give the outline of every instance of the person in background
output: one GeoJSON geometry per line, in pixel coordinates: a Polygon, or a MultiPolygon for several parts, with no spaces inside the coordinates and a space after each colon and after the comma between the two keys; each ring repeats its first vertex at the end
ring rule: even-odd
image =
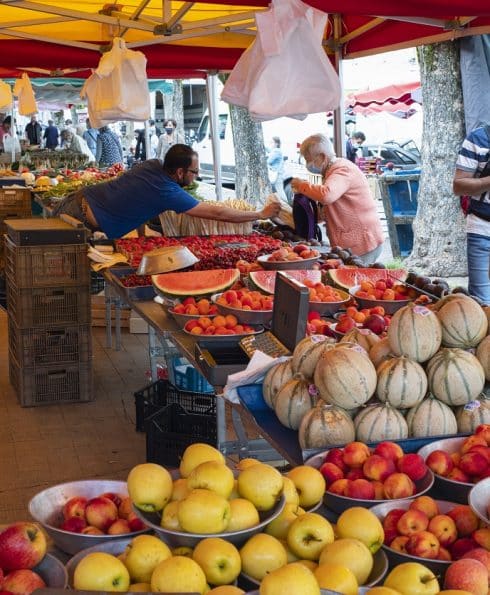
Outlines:
{"type": "Polygon", "coordinates": [[[12,145],[14,148],[15,156],[15,160],[19,159],[21,152],[21,148],[19,140],[17,136],[12,134],[11,123],[11,117],[7,116],[4,120],[2,124],[2,147],[3,153],[1,161],[10,163],[12,159],[11,160],[12,150],[12,145]]]}
{"type": "Polygon", "coordinates": [[[75,153],[83,154],[87,157],[86,162],[92,162],[94,158],[87,144],[84,139],[80,136],[73,133],[70,130],[66,129],[61,132],[61,138],[62,142],[61,144],[62,150],[69,150],[75,153]]]}
{"type": "Polygon", "coordinates": [[[150,146],[149,155],[146,157],[151,159],[157,157],[157,151],[159,140],[160,132],[157,128],[154,120],[149,120],[149,130],[150,146]]]}
{"type": "Polygon", "coordinates": [[[73,121],[70,119],[66,119],[65,122],[65,127],[64,129],[72,132],[72,134],[76,134],[76,130],[74,126],[73,125],[73,121]]]}
{"type": "Polygon", "coordinates": [[[30,122],[26,125],[25,130],[26,137],[30,145],[36,145],[41,146],[42,140],[42,128],[40,124],[37,120],[36,115],[32,115],[30,122]]]}
{"type": "Polygon", "coordinates": [[[327,233],[331,246],[338,246],[351,249],[352,253],[360,257],[366,265],[374,263],[382,253],[383,245],[383,234],[375,200],[371,195],[367,180],[361,170],[349,160],[336,157],[330,140],[324,134],[316,134],[304,139],[300,151],[305,160],[308,171],[322,176],[322,184],[316,185],[297,178],[292,179],[291,184],[293,191],[304,195],[322,205],[326,222],[327,233]]]}
{"type": "Polygon", "coordinates": [[[96,161],[100,167],[107,167],[119,163],[123,164],[123,153],[121,144],[117,135],[107,126],[99,128],[99,134],[97,140],[96,157],[96,161]]]}
{"type": "Polygon", "coordinates": [[[164,132],[160,135],[157,148],[156,155],[157,158],[163,161],[167,152],[172,145],[177,144],[183,144],[183,139],[181,134],[177,132],[177,124],[176,120],[172,119],[166,119],[163,124],[164,126],[164,132]]]}
{"type": "Polygon", "coordinates": [[[468,290],[470,294],[476,297],[486,305],[490,305],[490,280],[489,276],[490,254],[490,173],[486,167],[490,159],[490,138],[485,126],[481,126],[470,132],[464,140],[456,161],[456,168],[453,183],[453,192],[457,195],[470,197],[470,201],[466,219],[468,278],[468,290]]]}
{"type": "Polygon", "coordinates": [[[271,183],[272,191],[277,194],[283,201],[287,202],[286,196],[284,192],[283,182],[284,172],[284,159],[281,147],[281,141],[278,136],[274,136],[271,141],[269,149],[267,161],[269,180],[271,183]]]}
{"type": "Polygon", "coordinates": [[[58,145],[59,132],[57,127],[54,124],[53,120],[48,120],[48,125],[45,130],[43,136],[45,143],[45,148],[50,149],[55,149],[58,145]]]}
{"type": "Polygon", "coordinates": [[[365,133],[358,131],[354,132],[350,139],[347,140],[346,145],[346,158],[355,164],[358,156],[358,151],[362,144],[366,139],[365,133]]]}
{"type": "Polygon", "coordinates": [[[239,223],[269,218],[277,215],[280,210],[280,202],[272,201],[259,211],[242,211],[221,205],[210,204],[196,199],[183,189],[194,181],[199,171],[198,155],[191,147],[181,144],[175,144],[168,150],[163,163],[158,159],[148,160],[136,165],[115,179],[102,183],[86,187],[66,197],[54,208],[53,215],[58,216],[62,213],[70,215],[81,221],[91,229],[103,231],[109,239],[119,238],[168,210],[200,218],[239,223]]]}
{"type": "Polygon", "coordinates": [[[86,129],[82,135],[87,144],[95,159],[97,148],[97,141],[99,133],[98,129],[92,127],[89,119],[87,117],[86,124],[86,129]]]}

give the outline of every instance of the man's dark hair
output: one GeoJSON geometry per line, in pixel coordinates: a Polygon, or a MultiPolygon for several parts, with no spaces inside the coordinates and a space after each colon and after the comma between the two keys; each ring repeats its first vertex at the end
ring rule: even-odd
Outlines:
{"type": "Polygon", "coordinates": [[[280,137],[276,136],[274,136],[273,135],[272,140],[279,149],[281,146],[281,142],[280,137]]]}
{"type": "Polygon", "coordinates": [[[164,158],[163,167],[168,173],[174,173],[179,168],[187,168],[191,165],[193,157],[198,156],[197,152],[193,150],[190,146],[183,144],[175,144],[170,147],[164,158]]]}
{"type": "Polygon", "coordinates": [[[366,139],[366,137],[364,133],[360,131],[356,131],[352,136],[352,138],[361,140],[361,142],[364,142],[366,139]]]}

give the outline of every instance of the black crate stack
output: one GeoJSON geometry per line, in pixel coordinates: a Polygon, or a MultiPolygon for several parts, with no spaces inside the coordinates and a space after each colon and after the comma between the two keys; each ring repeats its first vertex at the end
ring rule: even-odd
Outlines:
{"type": "Polygon", "coordinates": [[[91,401],[93,397],[90,294],[90,274],[87,256],[86,231],[83,227],[75,227],[59,219],[13,219],[6,221],[5,260],[9,337],[9,371],[10,381],[22,406],[91,401]]]}

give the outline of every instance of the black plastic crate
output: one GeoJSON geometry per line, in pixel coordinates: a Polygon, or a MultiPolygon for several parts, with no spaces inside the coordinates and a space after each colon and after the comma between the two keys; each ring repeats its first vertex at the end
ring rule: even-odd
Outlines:
{"type": "Polygon", "coordinates": [[[146,420],[156,412],[171,404],[180,404],[188,414],[196,414],[216,417],[216,398],[214,394],[194,392],[189,392],[180,390],[167,381],[162,379],[155,382],[135,393],[136,425],[136,431],[145,431],[146,420]]]}
{"type": "Polygon", "coordinates": [[[90,294],[95,295],[101,293],[105,288],[105,279],[103,275],[99,272],[91,271],[90,276],[90,294]]]}
{"type": "Polygon", "coordinates": [[[196,442],[203,442],[213,446],[217,446],[217,432],[216,415],[188,413],[181,405],[173,403],[156,412],[146,420],[146,461],[155,463],[165,466],[178,467],[182,456],[187,447],[196,442]]]}

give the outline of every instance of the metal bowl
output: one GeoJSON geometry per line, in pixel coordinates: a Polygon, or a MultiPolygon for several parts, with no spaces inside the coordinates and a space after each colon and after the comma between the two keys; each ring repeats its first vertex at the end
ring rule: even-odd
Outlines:
{"type": "MultiPolygon", "coordinates": [[[[460,482],[449,479],[437,474],[433,474],[435,478],[434,487],[439,494],[449,494],[454,502],[467,504],[470,491],[473,487],[473,483],[460,482]]],[[[458,451],[460,447],[467,437],[456,437],[454,438],[448,438],[429,443],[420,449],[418,453],[425,460],[429,454],[436,450],[443,450],[451,454],[458,451]]]]}
{"type": "Polygon", "coordinates": [[[46,554],[40,563],[32,569],[35,572],[41,577],[49,588],[66,589],[68,584],[68,575],[66,570],[61,561],[51,554],[46,554]]]}
{"type": "Polygon", "coordinates": [[[231,344],[238,343],[242,338],[262,333],[264,331],[264,327],[259,325],[254,327],[254,332],[250,333],[235,334],[225,335],[207,335],[203,334],[199,335],[196,335],[184,329],[182,330],[185,334],[197,339],[198,342],[202,341],[213,342],[226,342],[231,344]]]}
{"type": "Polygon", "coordinates": [[[140,262],[137,272],[138,275],[152,275],[180,270],[189,267],[200,260],[190,251],[188,247],[181,245],[177,245],[160,248],[144,253],[140,262]]]}
{"type": "MultiPolygon", "coordinates": [[[[29,512],[33,519],[41,524],[58,548],[67,553],[74,554],[84,549],[110,541],[121,539],[123,535],[89,535],[74,533],[60,529],[59,526],[63,520],[62,513],[62,507],[70,498],[78,496],[90,499],[98,496],[106,492],[113,492],[124,496],[128,495],[126,482],[111,480],[84,480],[60,484],[46,489],[35,495],[28,504],[29,512]]],[[[145,530],[125,534],[124,537],[131,537],[149,531],[145,530]]]]}
{"type": "MultiPolygon", "coordinates": [[[[323,595],[342,595],[338,592],[325,589],[320,589],[320,594],[323,595]]],[[[251,591],[247,591],[245,595],[259,595],[259,591],[260,590],[256,589],[251,591]]]]}
{"type": "Polygon", "coordinates": [[[468,499],[468,503],[477,516],[484,522],[490,526],[490,478],[486,478],[478,482],[470,491],[468,499]]]}
{"type": "MultiPolygon", "coordinates": [[[[387,555],[390,565],[393,566],[408,562],[417,562],[424,565],[431,570],[437,575],[444,575],[448,567],[453,561],[434,560],[402,553],[384,544],[382,546],[387,555]]],[[[408,510],[412,500],[394,500],[389,502],[385,502],[374,506],[369,510],[382,522],[388,513],[394,509],[403,509],[408,510]]],[[[440,500],[436,500],[441,514],[445,514],[457,505],[456,503],[440,500]]]]}
{"type": "Polygon", "coordinates": [[[340,310],[344,306],[350,301],[351,297],[348,293],[339,289],[335,289],[342,297],[342,301],[332,302],[327,302],[309,301],[309,310],[317,312],[322,315],[327,315],[332,316],[340,310]]]}
{"type": "Polygon", "coordinates": [[[277,517],[283,509],[285,504],[285,497],[283,494],[272,510],[265,512],[259,512],[260,520],[259,524],[251,528],[233,532],[225,532],[217,534],[199,534],[168,530],[160,526],[161,516],[157,513],[148,513],[138,509],[133,506],[134,511],[143,522],[147,525],[164,541],[172,548],[182,546],[195,547],[199,541],[206,538],[213,537],[220,537],[232,543],[237,546],[243,545],[249,538],[263,530],[265,526],[277,517]]]}
{"type": "Polygon", "coordinates": [[[257,262],[266,270],[297,270],[308,269],[312,268],[315,263],[320,259],[320,255],[316,257],[307,259],[303,259],[291,261],[269,261],[269,255],[262,255],[257,258],[257,262]]]}
{"type": "MultiPolygon", "coordinates": [[[[395,502],[400,502],[400,500],[387,499],[381,500],[356,499],[345,496],[325,492],[324,499],[325,506],[335,512],[340,514],[350,507],[357,506],[368,508],[385,503],[388,504],[395,502]]],[[[421,479],[414,482],[416,487],[416,493],[403,501],[409,501],[422,495],[429,491],[432,487],[434,483],[434,473],[429,469],[427,469],[426,475],[421,479]]],[[[323,462],[327,451],[317,454],[306,460],[304,464],[319,469],[323,462]]]]}
{"type": "Polygon", "coordinates": [[[261,325],[268,324],[271,322],[273,314],[273,310],[245,310],[237,308],[234,308],[218,303],[217,300],[223,293],[218,293],[211,296],[211,301],[216,304],[220,313],[224,315],[230,314],[236,316],[236,317],[240,323],[252,325],[261,325]]]}
{"type": "Polygon", "coordinates": [[[360,289],[360,285],[357,285],[350,288],[349,291],[350,295],[356,300],[361,309],[370,308],[377,306],[380,306],[384,308],[386,314],[391,315],[395,313],[400,309],[405,306],[413,300],[409,299],[403,300],[381,300],[364,298],[356,296],[355,293],[360,289]]]}
{"type": "Polygon", "coordinates": [[[182,329],[189,320],[198,319],[203,315],[199,314],[194,315],[190,314],[186,314],[176,313],[173,311],[173,307],[169,307],[171,308],[168,308],[168,312],[182,329]]]}

